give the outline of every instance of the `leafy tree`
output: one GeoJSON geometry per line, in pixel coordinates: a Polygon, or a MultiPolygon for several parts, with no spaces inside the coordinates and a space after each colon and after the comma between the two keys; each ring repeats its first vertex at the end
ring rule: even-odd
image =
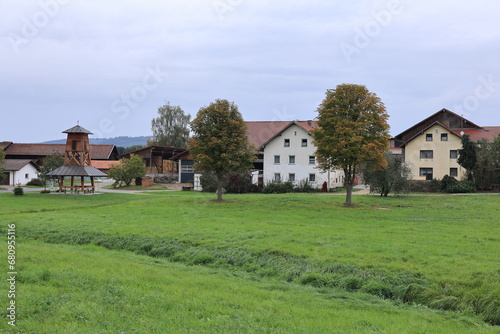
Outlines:
{"type": "Polygon", "coordinates": [[[335,89],[327,90],[326,97],[318,107],[318,122],[319,128],[313,130],[314,141],[317,148],[316,154],[320,168],[325,171],[338,168],[343,169],[345,176],[345,184],[347,192],[345,206],[352,206],[352,190],[357,171],[361,164],[369,162],[372,166],[385,166],[384,153],[388,147],[389,139],[389,126],[387,122],[388,116],[384,105],[378,97],[363,85],[347,84],[340,84],[335,89]]]}
{"type": "Polygon", "coordinates": [[[370,185],[371,192],[376,193],[380,193],[381,196],[386,197],[393,190],[396,196],[401,193],[408,193],[410,190],[411,168],[405,163],[403,157],[399,155],[394,155],[389,151],[385,152],[386,165],[383,167],[374,168],[370,165],[365,166],[362,173],[366,184],[370,185]]]}
{"type": "Polygon", "coordinates": [[[135,154],[131,154],[130,159],[121,159],[119,164],[112,165],[108,174],[109,177],[115,180],[114,187],[121,186],[122,182],[129,186],[133,179],[146,176],[146,170],[143,162],[141,158],[135,154]]]}
{"type": "Polygon", "coordinates": [[[47,176],[49,175],[47,174],[58,168],[62,166],[64,162],[64,155],[59,153],[53,153],[53,154],[46,156],[43,160],[42,164],[39,169],[39,173],[38,173],[44,184],[46,183],[47,179],[53,179],[58,177],[47,176]]]}
{"type": "Polygon", "coordinates": [[[475,182],[476,189],[486,190],[491,189],[495,183],[496,179],[495,170],[496,166],[495,161],[495,148],[494,143],[491,143],[484,139],[478,141],[476,147],[476,163],[473,169],[473,173],[475,182]]]}
{"type": "Polygon", "coordinates": [[[462,148],[458,150],[459,156],[456,162],[461,166],[466,169],[467,173],[467,177],[469,181],[474,181],[473,172],[474,168],[477,162],[477,145],[471,140],[469,135],[464,134],[462,138],[462,148]]]}
{"type": "Polygon", "coordinates": [[[492,144],[494,157],[495,164],[495,168],[496,180],[495,179],[496,184],[500,184],[500,136],[497,136],[494,140],[492,144]]]}
{"type": "Polygon", "coordinates": [[[195,168],[200,171],[212,173],[214,177],[217,188],[217,200],[222,201],[223,188],[227,179],[228,174],[248,171],[252,168],[252,164],[255,159],[255,150],[248,141],[247,134],[247,127],[236,105],[233,103],[223,99],[218,99],[205,107],[200,108],[195,119],[191,123],[191,128],[194,134],[190,140],[189,147],[193,160],[197,161],[195,168]]]}
{"type": "Polygon", "coordinates": [[[5,159],[5,154],[4,149],[0,147],[0,182],[4,180],[5,176],[4,173],[4,169],[1,167],[4,165],[5,159]]]}
{"type": "Polygon", "coordinates": [[[166,104],[158,108],[158,117],[152,120],[152,131],[154,137],[152,141],[153,144],[158,145],[185,148],[188,144],[190,115],[185,113],[179,106],[171,106],[168,101],[166,104]]]}

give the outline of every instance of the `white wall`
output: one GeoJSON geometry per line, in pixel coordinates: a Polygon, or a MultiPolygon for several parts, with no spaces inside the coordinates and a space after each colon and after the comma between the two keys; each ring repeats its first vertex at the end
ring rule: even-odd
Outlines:
{"type": "Polygon", "coordinates": [[[29,163],[26,165],[18,171],[6,171],[9,172],[9,185],[14,186],[19,184],[24,185],[25,185],[30,181],[38,177],[37,170],[31,163],[29,163]]]}
{"type": "Polygon", "coordinates": [[[289,174],[295,174],[295,184],[304,179],[309,179],[311,174],[315,174],[315,181],[309,183],[315,187],[320,188],[325,180],[330,187],[339,187],[343,185],[343,171],[322,172],[316,164],[310,164],[310,156],[314,156],[316,148],[312,143],[313,137],[306,132],[303,128],[297,125],[292,125],[278,136],[266,145],[264,149],[264,168],[263,172],[264,184],[271,182],[275,179],[275,174],[279,173],[282,181],[289,181],[289,174]],[[280,155],[280,163],[276,164],[274,158],[276,155],[280,155]],[[290,144],[289,148],[284,146],[285,139],[289,139],[290,144]],[[290,156],[295,156],[295,163],[289,163],[290,156]],[[303,148],[302,143],[303,139],[307,140],[307,146],[303,148]]]}

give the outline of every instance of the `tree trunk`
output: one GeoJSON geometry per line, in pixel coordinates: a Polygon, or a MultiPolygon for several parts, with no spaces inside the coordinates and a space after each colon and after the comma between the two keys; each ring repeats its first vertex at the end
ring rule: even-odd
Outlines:
{"type": "Polygon", "coordinates": [[[216,192],[217,194],[217,202],[221,202],[223,201],[222,197],[223,191],[223,187],[220,185],[219,184],[216,192]]]}
{"type": "Polygon", "coordinates": [[[349,181],[346,185],[346,199],[345,206],[348,207],[352,206],[352,194],[353,184],[350,182],[349,181]]]}

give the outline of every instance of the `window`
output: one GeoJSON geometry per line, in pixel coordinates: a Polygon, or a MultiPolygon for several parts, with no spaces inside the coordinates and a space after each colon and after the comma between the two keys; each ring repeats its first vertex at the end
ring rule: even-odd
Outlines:
{"type": "Polygon", "coordinates": [[[446,133],[442,133],[441,136],[441,141],[448,141],[448,134],[446,133]]]}
{"type": "Polygon", "coordinates": [[[284,139],[284,147],[290,147],[290,139],[284,139]]]}
{"type": "Polygon", "coordinates": [[[458,150],[450,150],[450,159],[457,159],[458,157],[458,150]]]}
{"type": "Polygon", "coordinates": [[[279,155],[275,155],[274,158],[274,164],[280,164],[280,157],[279,155]]]}
{"type": "Polygon", "coordinates": [[[431,150],[421,150],[420,153],[420,158],[423,159],[433,159],[433,151],[431,150]]]}
{"type": "Polygon", "coordinates": [[[72,150],[76,150],[77,145],[77,141],[76,140],[72,140],[72,150]]]}
{"type": "Polygon", "coordinates": [[[433,135],[431,134],[426,134],[426,141],[433,141],[433,135]]]}
{"type": "Polygon", "coordinates": [[[295,164],[295,157],[294,155],[290,155],[289,158],[289,164],[295,164]]]}
{"type": "Polygon", "coordinates": [[[281,180],[281,176],[280,173],[275,173],[274,176],[274,181],[279,181],[281,180]]]}
{"type": "Polygon", "coordinates": [[[294,182],[295,180],[295,175],[294,173],[290,173],[288,177],[288,179],[290,182],[294,182]]]}
{"type": "Polygon", "coordinates": [[[425,176],[426,178],[426,180],[432,180],[433,178],[433,169],[431,168],[420,168],[420,176],[425,176]]]}
{"type": "Polygon", "coordinates": [[[450,168],[449,176],[450,175],[452,177],[457,177],[458,175],[458,168],[450,168]]]}
{"type": "Polygon", "coordinates": [[[309,174],[309,182],[314,182],[316,181],[316,177],[315,174],[309,174]]]}
{"type": "Polygon", "coordinates": [[[301,143],[301,147],[307,147],[307,143],[308,145],[307,140],[308,139],[302,139],[301,143]]]}
{"type": "Polygon", "coordinates": [[[181,165],[181,173],[194,173],[194,166],[192,165],[181,165]]]}
{"type": "Polygon", "coordinates": [[[29,175],[27,172],[25,175],[25,179],[29,179],[29,175]]]}

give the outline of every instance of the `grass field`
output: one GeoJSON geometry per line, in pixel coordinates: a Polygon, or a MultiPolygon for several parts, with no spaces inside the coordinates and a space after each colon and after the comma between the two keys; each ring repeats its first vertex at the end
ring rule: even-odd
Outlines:
{"type": "MultiPolygon", "coordinates": [[[[9,328],[6,320],[0,323],[0,332],[25,333],[500,333],[500,195],[418,196],[383,198],[375,196],[354,196],[355,208],[343,208],[344,196],[318,194],[252,195],[226,195],[226,203],[214,203],[214,195],[194,192],[157,192],[152,195],[107,194],[82,196],[28,193],[21,197],[0,193],[0,218],[5,236],[8,224],[16,224],[18,280],[18,320],[16,329],[9,328]]],[[[1,293],[0,303],[8,305],[6,293],[1,293]]],[[[1,260],[7,268],[6,251],[1,260]]]]}

